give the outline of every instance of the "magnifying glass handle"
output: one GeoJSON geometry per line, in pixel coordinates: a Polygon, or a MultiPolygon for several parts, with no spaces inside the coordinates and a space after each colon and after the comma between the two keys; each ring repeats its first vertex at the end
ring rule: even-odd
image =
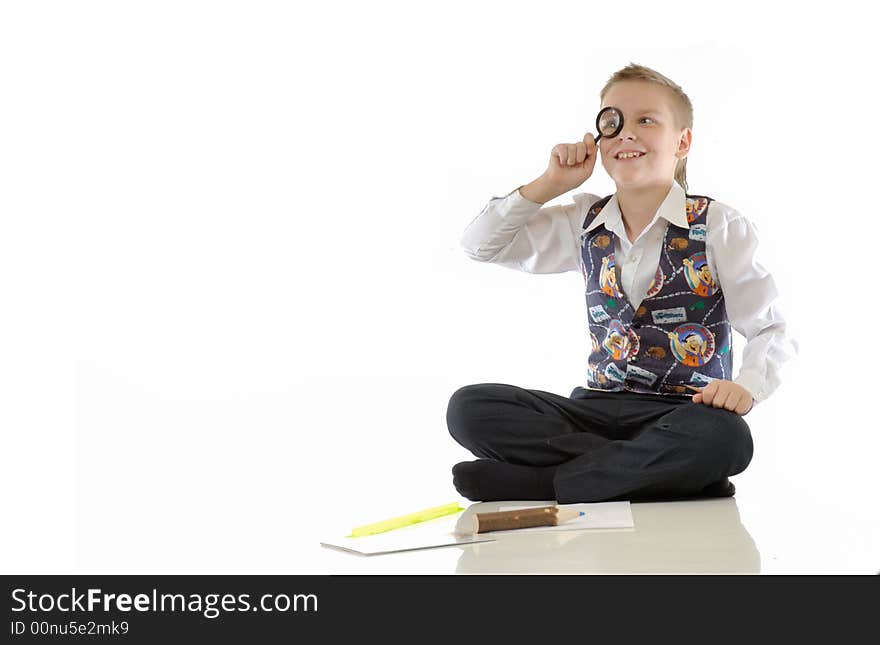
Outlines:
{"type": "Polygon", "coordinates": [[[595,137],[595,143],[599,144],[598,143],[598,142],[601,138],[601,134],[600,134],[595,137]]]}

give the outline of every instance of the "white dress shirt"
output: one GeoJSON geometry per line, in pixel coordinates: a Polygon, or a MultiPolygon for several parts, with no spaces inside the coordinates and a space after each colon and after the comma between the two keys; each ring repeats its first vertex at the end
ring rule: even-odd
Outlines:
{"type": "MultiPolygon", "coordinates": [[[[780,371],[783,363],[797,355],[798,343],[788,335],[778,300],[778,292],[772,276],[755,258],[758,241],[755,226],[736,210],[718,201],[711,201],[706,216],[706,254],[709,268],[724,295],[724,303],[731,326],[747,339],[740,371],[734,381],[750,392],[755,404],[764,400],[781,384],[780,371]]],[[[518,188],[504,197],[494,197],[464,231],[461,244],[472,259],[493,263],[531,273],[557,273],[582,270],[580,238],[588,208],[602,197],[588,193],[579,193],[572,196],[573,203],[544,207],[523,197],[518,188]]],[[[687,228],[685,190],[674,180],[669,192],[652,220],[632,243],[626,233],[616,193],[608,202],[587,230],[603,225],[615,233],[615,264],[620,268],[619,283],[635,310],[640,306],[655,275],[668,222],[687,228]]]]}

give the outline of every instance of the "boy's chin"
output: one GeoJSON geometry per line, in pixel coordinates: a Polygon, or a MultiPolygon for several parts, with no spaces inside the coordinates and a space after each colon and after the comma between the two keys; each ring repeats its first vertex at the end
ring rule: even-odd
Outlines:
{"type": "Polygon", "coordinates": [[[618,188],[634,188],[654,186],[664,185],[668,183],[668,180],[656,177],[645,175],[641,175],[637,177],[633,176],[611,176],[618,188]]]}
{"type": "Polygon", "coordinates": [[[613,177],[615,183],[618,188],[633,188],[651,185],[653,182],[647,178],[641,177],[637,178],[629,177],[613,177]]]}

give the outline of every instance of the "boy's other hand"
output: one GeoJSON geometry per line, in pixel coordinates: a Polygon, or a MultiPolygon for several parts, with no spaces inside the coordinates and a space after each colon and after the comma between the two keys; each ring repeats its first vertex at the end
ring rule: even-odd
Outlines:
{"type": "Polygon", "coordinates": [[[692,397],[693,402],[706,404],[718,408],[724,408],[742,416],[750,411],[754,403],[750,392],[740,385],[732,381],[720,379],[716,379],[696,393],[692,397]]]}
{"type": "Polygon", "coordinates": [[[553,147],[548,167],[543,176],[548,184],[555,186],[562,194],[579,186],[583,183],[592,175],[598,154],[597,146],[593,135],[589,132],[584,135],[582,142],[572,143],[560,143],[553,147]]]}

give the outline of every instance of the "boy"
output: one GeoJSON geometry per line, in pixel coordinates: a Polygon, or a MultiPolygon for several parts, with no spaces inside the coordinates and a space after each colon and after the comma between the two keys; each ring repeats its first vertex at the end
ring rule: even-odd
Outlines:
{"type": "Polygon", "coordinates": [[[448,403],[447,424],[453,438],[480,458],[453,466],[453,483],[459,492],[470,500],[534,499],[573,503],[625,499],[636,501],[734,495],[735,488],[728,478],[745,470],[754,451],[749,427],[742,417],[778,387],[780,366],[797,353],[797,343],[787,336],[773,278],[754,258],[757,240],[753,225],[734,209],[710,197],[687,194],[685,166],[692,139],[693,112],[690,100],[676,83],[648,67],[631,64],[613,75],[600,94],[601,107],[614,106],[622,112],[625,124],[616,137],[599,139],[598,149],[591,132],[581,142],[554,146],[546,172],[502,198],[495,196],[466,229],[461,242],[471,258],[537,274],[580,270],[584,277],[591,349],[586,388],[576,387],[569,397],[497,383],[466,385],[455,392],[448,403]],[[577,187],[592,175],[598,152],[618,191],[604,198],[588,193],[575,194],[571,204],[541,208],[542,204],[577,187]],[[747,338],[740,374],[732,379],[732,326],[747,338]]]}

